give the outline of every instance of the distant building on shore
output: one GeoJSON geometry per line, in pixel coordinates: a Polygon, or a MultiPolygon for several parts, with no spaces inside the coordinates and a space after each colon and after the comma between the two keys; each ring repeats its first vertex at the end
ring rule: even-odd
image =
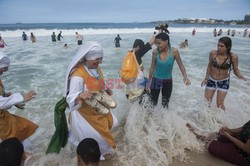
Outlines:
{"type": "Polygon", "coordinates": [[[249,15],[245,15],[244,20],[246,22],[250,22],[250,13],[249,15]]]}
{"type": "Polygon", "coordinates": [[[182,18],[182,19],[180,18],[176,20],[170,20],[160,21],[152,22],[157,24],[172,23],[189,24],[220,24],[234,25],[243,24],[250,24],[250,14],[246,14],[244,18],[244,20],[229,20],[227,21],[215,19],[209,18],[211,19],[203,18],[182,18]]]}
{"type": "Polygon", "coordinates": [[[192,23],[207,24],[224,24],[224,21],[222,20],[211,19],[203,18],[184,18],[182,19],[174,20],[174,22],[179,23],[192,23]]]}

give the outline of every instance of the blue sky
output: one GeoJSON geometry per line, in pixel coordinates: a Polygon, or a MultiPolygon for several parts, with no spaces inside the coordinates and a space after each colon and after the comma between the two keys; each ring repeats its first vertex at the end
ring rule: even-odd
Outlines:
{"type": "Polygon", "coordinates": [[[235,19],[240,20],[244,19],[245,14],[250,14],[250,0],[87,0],[14,0],[0,0],[0,23],[15,23],[19,22],[26,23],[52,23],[95,22],[143,22],[167,20],[172,20],[180,18],[211,18],[227,20],[235,19]]]}

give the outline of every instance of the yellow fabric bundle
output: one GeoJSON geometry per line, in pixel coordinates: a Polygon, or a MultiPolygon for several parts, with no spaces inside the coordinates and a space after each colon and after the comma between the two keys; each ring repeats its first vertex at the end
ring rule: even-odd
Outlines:
{"type": "Polygon", "coordinates": [[[124,58],[120,72],[120,77],[121,75],[122,81],[126,84],[127,84],[134,81],[137,78],[139,66],[137,61],[135,57],[134,51],[128,51],[127,55],[124,58]]]}

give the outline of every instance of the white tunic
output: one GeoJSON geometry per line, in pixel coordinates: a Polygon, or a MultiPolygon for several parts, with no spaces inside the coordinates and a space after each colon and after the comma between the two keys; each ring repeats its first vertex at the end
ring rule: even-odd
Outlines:
{"type": "Polygon", "coordinates": [[[6,97],[0,96],[0,109],[8,109],[12,107],[12,106],[21,102],[24,100],[22,95],[19,93],[15,93],[13,94],[8,97],[6,97]]]}
{"type": "MultiPolygon", "coordinates": [[[[74,76],[70,79],[69,92],[66,99],[71,111],[70,120],[70,126],[69,141],[75,145],[76,147],[80,142],[80,141],[86,138],[92,138],[96,140],[98,142],[100,149],[102,155],[107,154],[111,154],[113,149],[112,148],[103,138],[82,116],[77,110],[77,109],[81,107],[81,102],[77,103],[75,101],[78,95],[82,92],[87,91],[87,89],[82,78],[78,76],[74,76]]],[[[85,68],[88,72],[90,75],[95,77],[98,75],[97,70],[98,69],[91,69],[90,68],[91,72],[85,67],[85,68]]],[[[115,117],[113,113],[112,114],[113,120],[113,124],[112,128],[116,127],[118,122],[117,118],[115,117]]],[[[102,156],[101,159],[105,159],[102,156]]]]}
{"type": "MultiPolygon", "coordinates": [[[[18,104],[24,101],[24,100],[23,96],[19,93],[15,93],[13,94],[8,97],[6,97],[0,96],[0,109],[9,109],[14,105],[18,104]]],[[[26,140],[25,140],[22,142],[24,147],[24,150],[27,150],[29,146],[29,142],[27,138],[26,140]]],[[[0,144],[2,142],[1,138],[0,140],[0,144]]]]}

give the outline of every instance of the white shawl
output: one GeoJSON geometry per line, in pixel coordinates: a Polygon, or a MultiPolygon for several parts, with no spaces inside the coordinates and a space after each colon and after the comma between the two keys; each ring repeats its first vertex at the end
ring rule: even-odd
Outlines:
{"type": "Polygon", "coordinates": [[[0,51],[0,68],[8,67],[10,64],[10,60],[5,53],[0,51]]]}
{"type": "Polygon", "coordinates": [[[70,74],[74,71],[75,67],[80,63],[81,63],[85,60],[94,60],[98,58],[102,58],[103,56],[103,50],[100,45],[96,42],[90,41],[92,42],[88,42],[81,46],[71,61],[66,74],[65,84],[65,88],[64,95],[66,98],[69,88],[69,78],[70,74]]]}

